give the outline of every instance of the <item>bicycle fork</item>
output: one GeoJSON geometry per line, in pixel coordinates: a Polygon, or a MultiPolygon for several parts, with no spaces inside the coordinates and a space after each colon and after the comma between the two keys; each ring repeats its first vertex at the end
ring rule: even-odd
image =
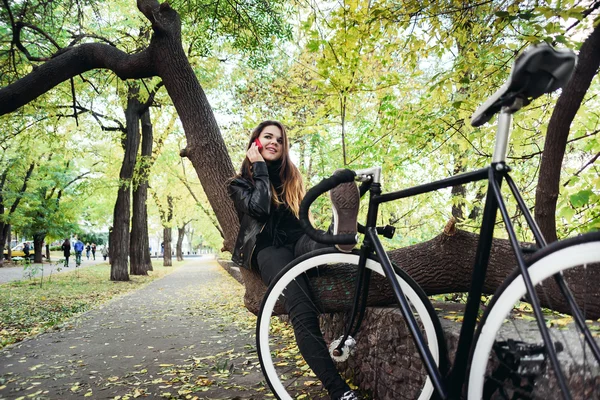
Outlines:
{"type": "Polygon", "coordinates": [[[346,326],[344,334],[337,344],[337,346],[333,349],[331,354],[334,359],[337,359],[348,356],[344,353],[352,350],[346,344],[349,337],[351,338],[355,337],[360,328],[366,309],[370,282],[371,272],[366,266],[367,258],[371,251],[370,246],[363,245],[361,248],[357,273],[357,277],[355,289],[354,300],[352,305],[351,318],[349,322],[346,326]]]}

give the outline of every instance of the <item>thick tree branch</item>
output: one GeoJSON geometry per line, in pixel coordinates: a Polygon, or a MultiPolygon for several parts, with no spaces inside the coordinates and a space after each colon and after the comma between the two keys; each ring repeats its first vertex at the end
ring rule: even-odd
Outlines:
{"type": "Polygon", "coordinates": [[[149,49],[137,54],[130,55],[109,45],[94,43],[92,44],[83,44],[77,47],[66,49],[50,60],[41,65],[29,74],[15,82],[5,87],[0,89],[0,116],[9,113],[28,103],[63,82],[81,73],[94,69],[110,69],[122,79],[140,78],[151,77],[157,74],[154,68],[154,64],[151,60],[151,53],[149,49]]]}

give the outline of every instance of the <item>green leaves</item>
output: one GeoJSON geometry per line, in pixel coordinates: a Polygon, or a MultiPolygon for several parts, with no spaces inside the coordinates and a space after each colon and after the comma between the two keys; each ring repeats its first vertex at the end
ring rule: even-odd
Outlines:
{"type": "Polygon", "coordinates": [[[595,195],[593,191],[589,190],[582,190],[577,193],[569,196],[570,201],[574,207],[578,208],[583,206],[589,204],[591,199],[594,197],[598,197],[599,196],[595,195]]]}

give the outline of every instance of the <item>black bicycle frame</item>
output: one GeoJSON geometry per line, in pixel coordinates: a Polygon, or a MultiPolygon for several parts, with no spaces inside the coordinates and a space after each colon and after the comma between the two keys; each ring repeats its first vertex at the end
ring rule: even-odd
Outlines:
{"type": "MultiPolygon", "coordinates": [[[[476,327],[480,301],[488,265],[497,213],[500,210],[521,273],[525,283],[539,328],[560,386],[565,398],[571,399],[564,375],[558,363],[557,354],[544,321],[541,307],[529,275],[522,251],[521,251],[501,193],[501,183],[505,179],[540,248],[546,246],[546,242],[508,173],[510,169],[503,163],[495,163],[486,168],[394,192],[382,194],[379,183],[373,183],[371,188],[364,243],[361,254],[374,251],[386,275],[403,314],[436,392],[441,399],[460,398],[465,380],[476,327]],[[446,380],[436,364],[401,288],[395,279],[392,264],[377,234],[376,223],[380,204],[430,192],[449,187],[488,179],[488,188],[478,244],[472,274],[471,286],[469,291],[455,358],[450,372],[446,380]]],[[[557,276],[556,280],[573,308],[574,314],[580,328],[589,339],[590,345],[598,350],[597,346],[585,324],[583,318],[562,278],[557,276]]]]}

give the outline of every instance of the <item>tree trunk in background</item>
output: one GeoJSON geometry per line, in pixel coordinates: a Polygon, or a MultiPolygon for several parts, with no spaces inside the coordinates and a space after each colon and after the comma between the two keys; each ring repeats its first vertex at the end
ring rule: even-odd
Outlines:
{"type": "Polygon", "coordinates": [[[186,224],[184,224],[183,227],[178,227],[178,236],[176,246],[176,257],[178,261],[182,261],[183,259],[182,245],[185,234],[185,228],[186,224]]]}
{"type": "Polygon", "coordinates": [[[149,162],[152,156],[153,134],[149,110],[147,110],[141,115],[142,129],[142,152],[133,190],[133,207],[132,224],[130,248],[130,270],[132,275],[147,275],[149,270],[152,270],[150,255],[149,246],[147,201],[148,185],[148,176],[150,168],[149,162]]]}
{"type": "Polygon", "coordinates": [[[0,222],[0,251],[2,255],[2,257],[0,257],[0,267],[1,267],[5,260],[4,254],[4,250],[6,247],[9,251],[10,249],[10,243],[8,242],[9,238],[10,226],[11,225],[0,222]]]}
{"type": "Polygon", "coordinates": [[[23,183],[20,191],[20,195],[16,197],[12,204],[8,210],[8,214],[6,211],[5,200],[3,193],[7,177],[8,168],[5,170],[0,177],[0,251],[2,251],[0,259],[0,267],[4,261],[3,251],[6,244],[8,252],[6,260],[11,260],[11,231],[10,216],[14,214],[23,196],[22,195],[26,192],[29,180],[32,174],[36,164],[35,163],[31,163],[23,179],[23,183]]]}
{"type": "Polygon", "coordinates": [[[163,224],[163,242],[164,246],[163,257],[163,266],[172,266],[172,233],[173,207],[173,197],[168,194],[166,209],[161,210],[161,217],[163,224]]]}
{"type": "Polygon", "coordinates": [[[599,24],[584,42],[580,49],[578,63],[571,79],[563,89],[554,109],[549,123],[543,150],[536,192],[535,209],[535,219],[547,241],[552,242],[557,240],[556,223],[556,206],[559,193],[560,181],[560,174],[570,127],[574,118],[589,87],[600,66],[600,26],[599,24]]]}
{"type": "Polygon", "coordinates": [[[8,227],[7,246],[7,251],[8,249],[7,256],[7,260],[11,260],[12,255],[11,252],[12,245],[11,247],[12,237],[12,225],[9,224],[8,227]]]}
{"type": "Polygon", "coordinates": [[[140,183],[133,189],[132,214],[132,226],[130,236],[130,247],[129,251],[130,261],[130,273],[133,275],[148,275],[148,267],[146,263],[145,253],[149,253],[149,243],[147,227],[147,211],[145,202],[147,193],[147,183],[140,183]]]}
{"type": "Polygon", "coordinates": [[[165,227],[163,230],[164,249],[163,260],[163,266],[172,266],[172,248],[171,244],[172,240],[172,228],[168,227],[170,228],[165,227]]]}
{"type": "Polygon", "coordinates": [[[125,111],[127,132],[123,141],[124,155],[122,166],[120,172],[120,184],[117,198],[114,209],[113,220],[113,227],[110,246],[111,260],[111,275],[110,279],[114,281],[125,281],[129,280],[128,268],[128,263],[130,236],[130,206],[131,200],[130,189],[140,141],[139,115],[140,103],[138,98],[139,88],[135,85],[129,85],[127,107],[125,111]]]}
{"type": "Polygon", "coordinates": [[[153,127],[151,122],[149,109],[141,115],[142,131],[142,157],[146,162],[144,162],[145,173],[141,176],[145,177],[141,185],[143,188],[144,194],[143,207],[145,216],[142,228],[143,230],[142,235],[144,235],[145,249],[143,262],[148,272],[153,270],[151,259],[151,255],[149,247],[148,214],[147,208],[148,190],[148,177],[151,169],[151,165],[147,163],[152,158],[153,144],[153,127]]]}
{"type": "Polygon", "coordinates": [[[42,255],[43,243],[46,236],[46,233],[38,233],[33,236],[34,240],[33,247],[32,251],[34,252],[34,262],[37,263],[42,263],[42,255]]]}

